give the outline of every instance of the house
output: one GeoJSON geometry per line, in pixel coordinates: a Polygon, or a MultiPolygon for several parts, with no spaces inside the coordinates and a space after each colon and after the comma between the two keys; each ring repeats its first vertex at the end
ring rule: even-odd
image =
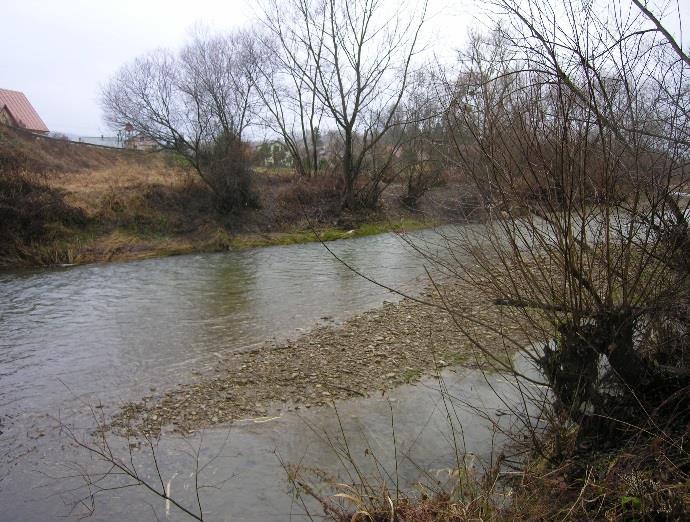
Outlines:
{"type": "Polygon", "coordinates": [[[123,148],[124,146],[123,139],[119,136],[106,136],[103,135],[99,136],[81,136],[77,137],[77,142],[114,148],[123,148]]]}
{"type": "Polygon", "coordinates": [[[148,151],[154,150],[158,148],[158,144],[150,138],[141,134],[135,133],[126,137],[124,141],[124,148],[135,150],[139,150],[148,151]]]}
{"type": "Polygon", "coordinates": [[[269,142],[264,142],[254,147],[254,150],[256,161],[263,166],[268,167],[291,167],[293,163],[292,157],[288,149],[285,144],[279,141],[273,141],[269,142]]]}
{"type": "Polygon", "coordinates": [[[156,141],[142,133],[137,131],[131,123],[126,123],[122,129],[117,132],[117,139],[122,143],[122,147],[127,149],[136,150],[150,151],[159,149],[159,145],[156,141]]]}
{"type": "Polygon", "coordinates": [[[39,133],[48,133],[49,130],[36,111],[22,92],[4,89],[0,89],[0,123],[14,127],[20,128],[39,133]]]}

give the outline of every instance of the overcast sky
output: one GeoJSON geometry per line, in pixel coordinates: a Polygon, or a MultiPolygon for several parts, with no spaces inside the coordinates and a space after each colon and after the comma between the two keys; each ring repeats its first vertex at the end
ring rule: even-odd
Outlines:
{"type": "Polygon", "coordinates": [[[141,54],[158,47],[175,47],[185,40],[190,26],[197,21],[218,29],[244,24],[251,15],[248,2],[238,0],[0,0],[2,16],[0,36],[0,87],[23,91],[51,130],[87,135],[96,135],[105,131],[98,102],[100,87],[123,64],[141,54]]]}
{"type": "MultiPolygon", "coordinates": [[[[101,86],[124,64],[139,55],[160,47],[179,47],[187,38],[190,28],[195,24],[218,30],[245,25],[256,15],[252,7],[257,1],[232,0],[0,0],[3,27],[0,31],[0,88],[23,91],[51,130],[87,136],[111,133],[102,122],[98,99],[101,86]]],[[[447,48],[460,45],[469,28],[478,26],[474,0],[434,0],[428,25],[433,27],[433,44],[447,48]]],[[[690,0],[670,0],[679,2],[685,14],[690,14],[690,0]]]]}
{"type": "Polygon", "coordinates": [[[237,0],[0,0],[2,27],[0,31],[0,88],[23,91],[51,130],[82,135],[97,135],[110,132],[102,121],[98,99],[101,86],[124,64],[139,55],[160,47],[177,47],[184,43],[192,26],[198,24],[217,30],[245,25],[256,15],[251,1],[237,0]]]}

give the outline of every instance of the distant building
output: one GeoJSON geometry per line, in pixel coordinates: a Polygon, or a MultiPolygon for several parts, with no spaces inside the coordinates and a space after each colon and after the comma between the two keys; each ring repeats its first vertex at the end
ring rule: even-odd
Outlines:
{"type": "Polygon", "coordinates": [[[22,92],[4,89],[0,89],[0,123],[14,127],[20,128],[39,133],[48,133],[49,130],[36,111],[22,92]]]}
{"type": "Polygon", "coordinates": [[[144,150],[146,151],[158,149],[159,145],[152,139],[139,132],[137,132],[132,124],[128,123],[118,132],[118,138],[121,139],[125,149],[140,150],[144,150]]]}
{"type": "Polygon", "coordinates": [[[293,163],[292,157],[288,149],[284,143],[277,141],[272,141],[270,142],[264,142],[254,147],[254,151],[256,160],[260,165],[267,167],[291,167],[293,163]]]}
{"type": "Polygon", "coordinates": [[[123,148],[125,145],[121,136],[106,136],[102,135],[100,136],[80,136],[77,138],[77,142],[114,148],[123,148]]]}
{"type": "Polygon", "coordinates": [[[124,148],[136,150],[142,150],[147,151],[154,150],[159,148],[157,143],[152,139],[140,134],[133,134],[125,138],[124,143],[124,148]]]}

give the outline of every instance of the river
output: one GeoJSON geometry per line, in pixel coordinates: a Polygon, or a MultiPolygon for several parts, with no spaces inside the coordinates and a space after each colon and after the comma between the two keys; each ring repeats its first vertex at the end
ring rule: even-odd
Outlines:
{"type": "MultiPolygon", "coordinates": [[[[82,487],[84,470],[96,475],[103,466],[71,442],[59,425],[72,425],[77,433],[87,434],[95,427],[87,406],[99,405],[108,416],[121,403],[164,391],[212,367],[217,357],[227,350],[246,350],[271,339],[291,338],[318,324],[335,323],[397,297],[353,273],[319,244],[303,244],[224,253],[192,255],[122,263],[0,273],[0,519],[7,520],[44,521],[64,516],[76,518],[85,512],[85,505],[73,505],[87,491],[82,487]]],[[[202,459],[221,453],[205,471],[205,480],[229,479],[217,488],[203,492],[205,512],[211,520],[283,520],[302,511],[291,495],[277,454],[287,462],[305,462],[334,473],[342,472],[332,447],[322,439],[324,432],[342,438],[337,416],[330,407],[262,422],[247,421],[219,427],[187,440],[166,434],[157,451],[170,487],[189,503],[192,466],[183,453],[191,447],[201,447],[202,459]]],[[[450,425],[434,380],[425,380],[421,385],[400,387],[387,396],[348,401],[338,406],[345,435],[363,457],[365,448],[377,449],[383,462],[392,462],[391,411],[396,429],[401,482],[412,485],[422,471],[453,466],[449,435],[453,423],[465,424],[464,449],[486,458],[491,453],[491,432],[467,407],[450,425]],[[426,412],[420,424],[419,411],[426,412]]],[[[422,289],[426,278],[421,256],[393,234],[331,242],[330,247],[345,262],[386,285],[413,293],[422,289]]],[[[184,520],[180,513],[137,488],[99,494],[93,515],[94,520],[184,520]]],[[[478,372],[462,371],[446,374],[449,389],[494,411],[502,406],[478,372]]],[[[145,450],[135,450],[143,474],[152,472],[145,450]]],[[[419,235],[419,240],[435,242],[432,232],[419,235]]],[[[114,446],[126,452],[126,441],[114,440],[114,446]]]]}

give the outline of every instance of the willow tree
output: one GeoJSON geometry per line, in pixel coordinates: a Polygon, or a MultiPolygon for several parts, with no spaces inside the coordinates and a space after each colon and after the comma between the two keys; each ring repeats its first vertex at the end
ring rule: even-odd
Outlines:
{"type": "Polygon", "coordinates": [[[251,180],[243,137],[243,133],[249,125],[257,102],[253,87],[252,38],[243,32],[216,36],[197,36],[178,53],[160,50],[138,58],[123,67],[107,84],[103,90],[101,99],[106,121],[116,129],[131,127],[135,133],[153,140],[160,148],[172,151],[186,159],[203,181],[214,193],[219,209],[225,211],[255,204],[255,198],[250,187],[251,180]]]}
{"type": "Polygon", "coordinates": [[[480,242],[467,237],[457,242],[475,261],[455,270],[482,288],[524,325],[532,340],[546,346],[542,352],[525,352],[538,364],[556,399],[556,410],[578,424],[582,434],[620,432],[662,407],[669,396],[682,396],[690,383],[687,353],[690,330],[690,232],[687,220],[687,200],[690,118],[690,61],[682,48],[641,1],[559,2],[548,0],[498,0],[494,3],[503,13],[504,24],[496,37],[474,42],[459,82],[447,85],[454,98],[447,115],[451,129],[461,128],[471,136],[471,146],[455,141],[456,160],[481,188],[489,220],[480,242]]]}

